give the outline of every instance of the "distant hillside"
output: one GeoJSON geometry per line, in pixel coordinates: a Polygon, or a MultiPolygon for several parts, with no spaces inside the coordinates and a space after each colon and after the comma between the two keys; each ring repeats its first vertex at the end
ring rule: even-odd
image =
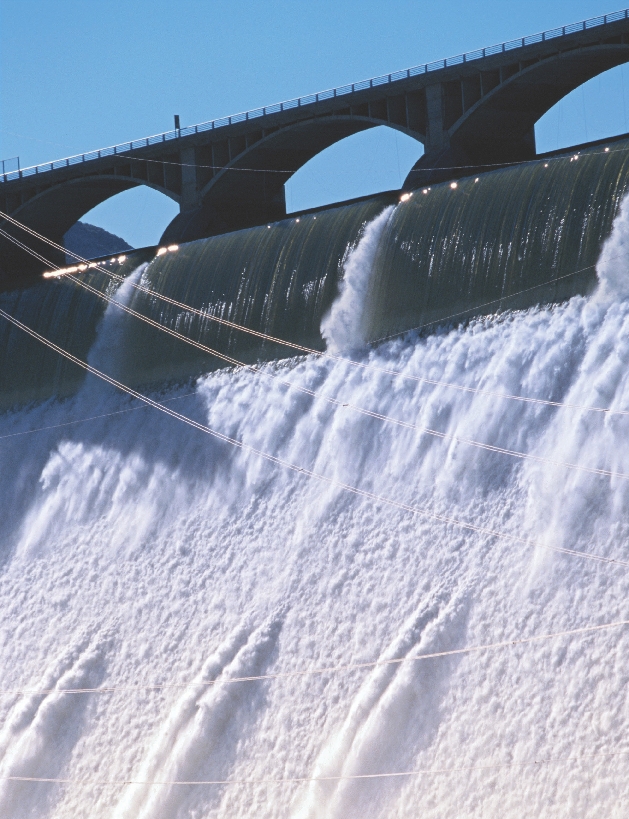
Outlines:
{"type": "MultiPolygon", "coordinates": [[[[85,258],[89,259],[122,252],[134,249],[121,238],[99,227],[79,221],[64,235],[64,247],[85,258]]],[[[71,257],[66,257],[67,263],[72,261],[71,257]]]]}

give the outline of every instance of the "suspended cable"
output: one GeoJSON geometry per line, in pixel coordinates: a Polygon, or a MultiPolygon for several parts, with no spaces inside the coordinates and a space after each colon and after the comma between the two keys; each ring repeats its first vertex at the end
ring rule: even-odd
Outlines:
{"type": "MultiPolygon", "coordinates": [[[[543,156],[530,159],[498,163],[486,163],[471,165],[443,166],[439,167],[421,167],[413,170],[423,173],[431,173],[441,171],[475,170],[482,173],[486,169],[501,169],[543,163],[546,168],[549,163],[554,163],[562,161],[574,161],[575,155],[580,158],[626,152],[626,148],[615,149],[609,148],[599,151],[580,149],[576,152],[568,147],[560,150],[567,152],[557,156],[543,156]]],[[[239,167],[232,165],[212,165],[196,163],[185,163],[140,157],[127,153],[120,153],[119,156],[141,162],[223,171],[233,171],[257,173],[275,173],[287,175],[295,174],[300,168],[290,170],[263,168],[239,167]]],[[[416,190],[426,186],[419,185],[416,190]]]]}
{"type": "MultiPolygon", "coordinates": [[[[558,282],[590,270],[596,270],[597,263],[593,263],[565,274],[518,291],[506,296],[502,296],[477,305],[472,308],[445,316],[436,321],[429,322],[398,332],[377,338],[369,343],[373,345],[402,337],[410,333],[416,333],[427,328],[436,326],[462,316],[468,316],[472,310],[477,311],[487,307],[507,301],[540,288],[555,284],[558,282]]],[[[521,400],[537,400],[505,395],[503,397],[521,400]]],[[[540,400],[539,403],[554,404],[554,402],[540,400]]],[[[610,411],[597,408],[588,408],[597,411],[610,411]]],[[[612,259],[619,258],[618,254],[607,258],[612,259]]],[[[560,406],[571,406],[564,404],[556,404],[560,406]]],[[[447,385],[443,386],[457,386],[455,385],[447,385]]]]}
{"type": "Polygon", "coordinates": [[[247,779],[207,780],[148,780],[124,779],[120,780],[108,779],[11,776],[0,777],[0,781],[66,784],[78,784],[102,786],[125,786],[129,785],[148,786],[216,786],[239,785],[284,784],[303,784],[315,782],[331,782],[373,780],[380,780],[390,778],[404,778],[425,775],[445,775],[457,773],[523,768],[556,764],[563,764],[625,756],[629,755],[629,750],[619,750],[590,753],[576,756],[543,758],[519,762],[495,763],[445,768],[430,768],[391,772],[303,777],[275,777],[247,779]]]}
{"type": "MultiPolygon", "coordinates": [[[[312,355],[343,363],[366,370],[371,370],[414,382],[454,389],[462,392],[559,408],[563,408],[625,416],[629,415],[629,410],[616,410],[608,408],[554,401],[546,399],[523,396],[457,384],[437,379],[426,378],[407,374],[395,369],[358,361],[295,343],[249,328],[178,301],[139,284],[129,282],[133,288],[153,298],[208,320],[267,341],[312,355]]],[[[119,282],[125,281],[125,277],[116,274],[100,265],[83,258],[35,231],[7,214],[0,211],[0,218],[6,219],[16,226],[51,246],[68,254],[78,261],[119,282]]],[[[476,310],[517,296],[530,291],[595,268],[597,264],[592,264],[551,280],[477,306],[476,310]]],[[[377,340],[384,341],[418,331],[428,326],[434,326],[435,321],[377,340]]],[[[462,315],[469,314],[469,309],[443,318],[443,322],[462,315]]],[[[59,277],[66,277],[62,271],[59,277]]]]}
{"type": "Polygon", "coordinates": [[[173,410],[124,384],[99,370],[38,333],[0,308],[0,316],[29,335],[75,364],[109,384],[173,418],[217,439],[297,473],[313,478],[333,487],[376,502],[380,502],[406,512],[419,515],[444,523],[448,523],[473,532],[503,539],[524,545],[607,564],[629,566],[629,562],[594,554],[543,543],[468,522],[446,515],[432,512],[422,507],[414,506],[340,481],[309,469],[299,466],[211,428],[173,410]]]}
{"type": "MultiPolygon", "coordinates": [[[[180,302],[136,283],[130,283],[135,289],[159,300],[203,318],[276,344],[297,350],[303,353],[347,364],[364,370],[380,372],[414,382],[454,389],[459,391],[535,404],[619,415],[629,415],[629,410],[614,410],[610,408],[596,407],[511,394],[456,384],[436,379],[431,379],[407,374],[392,368],[353,360],[343,356],[297,344],[251,329],[180,302]]],[[[597,264],[592,264],[557,278],[521,291],[479,305],[474,309],[481,309],[547,285],[595,268],[597,264]]],[[[372,344],[393,339],[413,332],[417,332],[429,326],[434,326],[435,321],[376,340],[372,344]]],[[[123,282],[124,278],[104,268],[98,268],[111,278],[123,282]]],[[[443,322],[471,312],[467,310],[444,317],[443,322]]]]}
{"type": "Polygon", "coordinates": [[[111,685],[92,688],[42,688],[0,689],[0,695],[54,695],[97,694],[123,692],[177,690],[181,689],[210,687],[247,682],[289,679],[371,669],[382,666],[399,665],[440,658],[467,655],[487,651],[515,647],[564,637],[589,636],[597,632],[628,626],[629,620],[618,621],[511,640],[396,658],[320,667],[308,669],[249,676],[224,678],[178,683],[165,683],[130,685],[111,685]]]}
{"type": "MultiPolygon", "coordinates": [[[[339,408],[348,409],[371,418],[442,439],[523,460],[528,460],[553,466],[558,466],[610,478],[629,479],[629,473],[625,473],[561,461],[506,448],[443,432],[402,420],[318,393],[310,389],[286,380],[269,370],[250,365],[184,335],[142,314],[77,278],[71,277],[71,282],[99,298],[160,331],[188,344],[231,365],[271,379],[290,389],[306,395],[316,400],[322,400],[339,408]]],[[[0,234],[21,247],[27,252],[41,259],[43,258],[0,228],[0,234]]]]}
{"type": "MultiPolygon", "coordinates": [[[[89,421],[98,420],[132,412],[147,409],[147,405],[142,405],[92,416],[88,416],[81,418],[59,423],[27,430],[23,430],[11,433],[0,435],[1,440],[42,432],[79,424],[89,421]]],[[[186,397],[197,396],[198,392],[192,392],[177,396],[163,399],[163,403],[167,403],[179,400],[186,397]]]]}
{"type": "Polygon", "coordinates": [[[4,230],[0,228],[0,234],[9,241],[46,265],[51,263],[42,255],[4,230]]]}
{"type": "MultiPolygon", "coordinates": [[[[422,167],[413,169],[417,172],[428,174],[441,171],[452,172],[463,171],[475,171],[480,173],[491,170],[543,163],[547,167],[548,163],[568,160],[572,162],[575,156],[581,158],[627,151],[624,149],[605,149],[601,151],[588,150],[587,148],[573,149],[567,147],[561,150],[567,152],[557,156],[547,156],[535,157],[530,159],[496,163],[486,163],[450,166],[422,167]]],[[[303,165],[298,168],[289,169],[267,168],[241,167],[234,165],[222,165],[198,163],[189,163],[135,156],[129,149],[109,156],[114,159],[122,158],[139,162],[180,167],[191,167],[201,169],[219,171],[234,171],[248,173],[278,174],[288,176],[295,174],[303,165]]],[[[22,173],[36,167],[44,167],[51,163],[44,163],[45,165],[31,166],[21,169],[22,173]]],[[[52,160],[56,162],[65,160],[52,160]]]]}

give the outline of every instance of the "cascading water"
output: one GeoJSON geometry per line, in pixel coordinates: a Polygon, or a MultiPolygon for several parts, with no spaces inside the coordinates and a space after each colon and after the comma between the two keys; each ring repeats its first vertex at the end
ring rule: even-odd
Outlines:
{"type": "MultiPolygon", "coordinates": [[[[521,639],[629,619],[629,567],[551,551],[562,548],[620,561],[629,561],[629,415],[629,306],[629,206],[621,207],[598,264],[599,287],[562,303],[480,319],[424,337],[411,334],[358,351],[373,294],[348,306],[346,294],[370,280],[379,294],[394,241],[412,210],[401,207],[381,216],[382,205],[346,216],[353,224],[326,258],[346,272],[335,303],[333,283],[288,262],[276,281],[243,276],[223,314],[276,330],[292,298],[303,306],[303,286],[321,287],[317,310],[293,312],[292,337],[310,336],[315,315],[329,341],[379,370],[308,356],[263,364],[264,370],[341,402],[335,406],[248,371],[213,370],[191,384],[163,383],[159,399],[179,412],[276,457],[332,478],[327,485],[200,433],[105,386],[92,376],[78,380],[65,396],[0,415],[0,544],[0,816],[76,819],[178,819],[204,817],[512,817],[621,817],[627,797],[627,626],[518,644],[521,639]],[[474,531],[341,489],[341,483],[481,529],[474,531]],[[342,404],[355,405],[451,436],[444,439],[362,415],[342,404]],[[495,643],[502,647],[417,661],[415,656],[495,643]],[[529,454],[538,460],[517,458],[464,443],[461,438],[529,454]],[[498,396],[521,395],[560,403],[561,407],[498,396]],[[59,693],[103,686],[101,693],[59,693]],[[616,414],[589,411],[582,407],[611,408],[616,414]],[[16,781],[11,776],[64,781],[16,781]],[[409,775],[364,779],[383,772],[409,775]],[[171,784],[204,780],[229,784],[171,784]]],[[[101,370],[133,375],[146,331],[112,305],[99,309],[69,281],[60,284],[57,318],[35,310],[33,294],[6,295],[27,324],[27,314],[101,370]]],[[[115,297],[173,322],[175,313],[133,290],[142,280],[191,304],[208,303],[198,280],[177,281],[175,257],[134,271],[115,297]]],[[[624,182],[617,174],[613,197],[588,211],[589,225],[610,226],[624,182]]],[[[255,240],[249,232],[185,250],[188,255],[255,240]]],[[[601,243],[579,248],[556,248],[584,267],[601,243]]],[[[561,265],[537,272],[539,282],[568,273],[561,265]]],[[[202,336],[207,329],[180,315],[178,325],[202,336]]],[[[13,329],[5,338],[28,361],[13,329]]],[[[288,254],[271,229],[266,241],[288,254]]],[[[411,236],[399,254],[416,254],[411,236]]],[[[577,229],[564,218],[563,235],[577,229]]]]}
{"type": "MultiPolygon", "coordinates": [[[[459,181],[455,190],[446,184],[419,192],[369,229],[378,243],[367,240],[361,251],[373,256],[367,310],[350,334],[371,341],[414,328],[424,328],[508,309],[520,309],[589,292],[595,283],[594,266],[628,186],[629,141],[618,141],[608,153],[596,148],[582,152],[577,160],[563,158],[504,169],[459,181]]],[[[270,335],[323,350],[329,312],[343,280],[346,293],[353,294],[357,281],[346,264],[348,252],[357,245],[368,225],[392,203],[384,195],[371,200],[187,244],[176,253],[150,258],[145,253],[128,256],[123,266],[115,265],[112,272],[128,276],[141,262],[150,261],[142,279],[145,287],[200,311],[202,315],[173,306],[136,289],[128,303],[135,310],[206,345],[249,362],[292,355],[292,350],[239,332],[210,320],[216,316],[270,335]]],[[[44,281],[31,289],[0,294],[0,307],[79,357],[87,357],[106,303],[69,280],[44,281]]],[[[0,349],[8,352],[0,361],[0,408],[58,395],[74,394],[84,378],[80,370],[9,325],[0,324],[0,349]]],[[[223,365],[220,361],[136,320],[125,330],[124,349],[127,383],[159,389],[165,382],[182,381],[223,365]]],[[[96,271],[85,278],[96,289],[111,295],[118,285],[105,274],[96,271]]],[[[349,319],[342,299],[336,306],[337,328],[349,319]]]]}
{"type": "Polygon", "coordinates": [[[326,343],[326,349],[333,353],[350,352],[365,345],[369,341],[374,307],[371,298],[372,282],[376,256],[383,232],[394,211],[394,206],[388,206],[367,226],[361,241],[353,253],[348,257],[343,276],[339,286],[339,295],[321,321],[321,333],[326,343]]]}

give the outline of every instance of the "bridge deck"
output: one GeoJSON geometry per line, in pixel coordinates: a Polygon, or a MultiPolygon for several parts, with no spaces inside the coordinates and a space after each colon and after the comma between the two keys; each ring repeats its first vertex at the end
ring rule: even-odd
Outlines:
{"type": "Polygon", "coordinates": [[[350,99],[368,96],[360,93],[384,86],[393,94],[471,73],[499,68],[506,61],[537,58],[550,49],[564,50],[599,36],[601,27],[609,27],[629,19],[629,8],[564,26],[391,73],[224,117],[80,154],[28,167],[0,175],[0,182],[7,182],[71,166],[156,146],[160,152],[165,142],[194,136],[204,132],[227,128],[244,123],[248,126],[256,121],[256,127],[275,127],[285,118],[280,116],[299,108],[293,115],[298,119],[306,112],[309,117],[314,109],[323,116],[347,105],[350,99]]]}
{"type": "MultiPolygon", "coordinates": [[[[179,242],[279,219],[285,216],[284,183],[297,170],[327,146],[362,130],[384,124],[407,133],[425,145],[424,155],[406,180],[405,187],[414,187],[438,180],[439,174],[530,159],[536,155],[534,124],[556,102],[580,84],[614,66],[629,61],[629,13],[627,9],[445,59],[238,114],[0,175],[0,209],[59,242],[70,226],[100,202],[136,185],[150,185],[180,203],[180,212],[162,238],[179,242]]],[[[5,271],[16,263],[3,240],[0,244],[0,265],[5,271]]]]}

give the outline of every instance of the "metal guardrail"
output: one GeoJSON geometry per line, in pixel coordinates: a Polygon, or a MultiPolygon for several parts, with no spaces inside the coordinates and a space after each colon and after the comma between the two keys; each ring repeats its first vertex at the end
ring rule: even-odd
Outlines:
{"type": "Polygon", "coordinates": [[[138,148],[147,146],[263,117],[295,108],[309,106],[328,99],[338,97],[449,67],[471,62],[488,56],[518,49],[532,44],[541,43],[629,18],[629,8],[611,13],[484,48],[351,84],[346,85],[210,121],[97,150],[37,165],[0,175],[0,181],[5,182],[109,156],[123,154],[138,148]]]}

